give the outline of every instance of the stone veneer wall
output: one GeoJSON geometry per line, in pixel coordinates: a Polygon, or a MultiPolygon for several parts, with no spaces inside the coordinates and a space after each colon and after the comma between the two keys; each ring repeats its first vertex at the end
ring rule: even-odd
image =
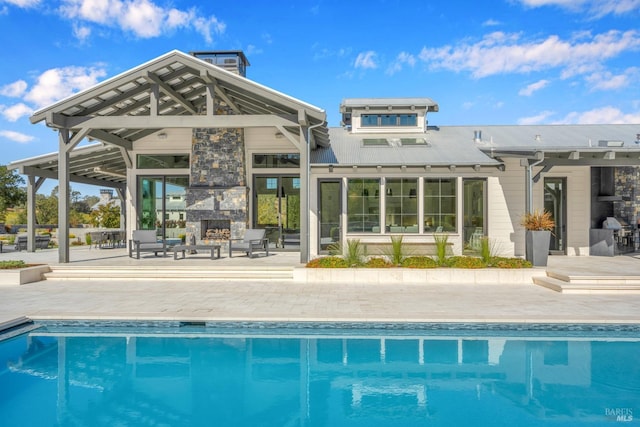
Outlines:
{"type": "Polygon", "coordinates": [[[616,167],[614,175],[615,189],[615,195],[623,196],[623,201],[614,202],[614,216],[627,220],[630,225],[637,225],[640,213],[640,168],[636,167],[616,167]]]}
{"type": "MultiPolygon", "coordinates": [[[[614,202],[614,216],[626,220],[635,230],[640,222],[640,187],[640,168],[636,167],[616,167],[614,172],[615,194],[623,197],[622,201],[614,202]]],[[[640,235],[634,232],[632,244],[634,250],[640,246],[640,235]]]]}
{"type": "MultiPolygon", "coordinates": [[[[249,189],[246,185],[246,168],[243,129],[198,128],[193,130],[190,175],[190,185],[186,192],[186,230],[188,238],[195,236],[197,243],[202,243],[201,237],[201,221],[210,219],[219,220],[229,220],[231,224],[231,233],[232,239],[242,237],[249,221],[248,196],[249,189]]],[[[215,114],[231,114],[230,110],[220,106],[215,114]]]]}

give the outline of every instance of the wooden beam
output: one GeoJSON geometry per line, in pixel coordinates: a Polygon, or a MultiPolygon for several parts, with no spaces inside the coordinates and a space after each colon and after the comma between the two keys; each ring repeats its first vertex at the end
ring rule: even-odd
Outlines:
{"type": "Polygon", "coordinates": [[[298,109],[298,124],[303,127],[308,127],[310,124],[309,119],[307,115],[306,110],[302,109],[298,109]]]}
{"type": "Polygon", "coordinates": [[[149,116],[101,116],[93,117],[77,116],[69,117],[59,114],[53,114],[49,125],[54,127],[74,129],[84,128],[89,129],[148,129],[153,128],[157,129],[170,128],[241,128],[287,126],[297,125],[297,117],[290,115],[221,115],[211,116],[189,115],[180,116],[170,115],[153,117],[149,116]]]}
{"type": "Polygon", "coordinates": [[[118,136],[105,131],[100,129],[90,129],[89,136],[97,140],[121,147],[127,150],[133,150],[133,143],[126,139],[121,138],[118,136]]]}
{"type": "Polygon", "coordinates": [[[160,79],[158,76],[151,72],[148,72],[146,78],[159,85],[159,88],[176,102],[184,107],[188,110],[193,114],[197,113],[195,108],[193,106],[188,100],[184,99],[182,95],[176,91],[170,86],[160,79]]]}
{"type": "Polygon", "coordinates": [[[149,114],[152,116],[158,116],[158,109],[160,96],[159,91],[159,85],[156,83],[152,84],[150,89],[149,108],[149,114]]]}
{"type": "Polygon", "coordinates": [[[277,130],[281,133],[299,150],[301,150],[300,142],[299,139],[299,135],[296,135],[290,132],[282,126],[276,126],[277,130]]]}
{"type": "Polygon", "coordinates": [[[122,156],[125,163],[127,169],[131,169],[133,166],[131,157],[129,154],[129,150],[123,147],[119,147],[122,156]]]}

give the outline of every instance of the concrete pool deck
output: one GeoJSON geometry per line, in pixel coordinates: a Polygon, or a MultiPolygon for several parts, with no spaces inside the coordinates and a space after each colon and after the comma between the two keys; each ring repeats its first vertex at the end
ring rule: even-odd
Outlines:
{"type": "MultiPolygon", "coordinates": [[[[375,284],[326,282],[312,283],[261,279],[247,280],[219,279],[181,280],[155,277],[150,279],[120,280],[109,279],[79,280],[49,279],[20,286],[0,286],[0,325],[22,317],[34,319],[131,319],[221,321],[326,321],[349,322],[490,322],[513,323],[640,323],[640,294],[613,293],[601,294],[563,294],[529,283],[503,284],[466,284],[444,283],[404,284],[375,284]]],[[[220,261],[217,265],[248,269],[261,266],[300,266],[297,253],[282,252],[268,258],[249,259],[242,257],[210,261],[207,255],[176,261],[171,257],[134,260],[114,251],[80,249],[72,252],[72,264],[117,269],[136,265],[159,266],[174,262],[197,266],[220,261]]],[[[575,274],[640,276],[640,259],[630,255],[611,258],[593,257],[557,257],[550,257],[548,269],[575,274]]],[[[0,260],[22,259],[30,263],[57,263],[57,250],[46,250],[33,253],[0,253],[0,260]]]]}

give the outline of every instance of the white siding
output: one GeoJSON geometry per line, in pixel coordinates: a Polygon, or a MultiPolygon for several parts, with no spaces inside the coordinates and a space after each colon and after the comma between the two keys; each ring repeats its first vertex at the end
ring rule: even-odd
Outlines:
{"type": "MultiPolygon", "coordinates": [[[[487,208],[488,236],[496,243],[497,248],[509,255],[516,256],[525,256],[525,250],[524,242],[525,236],[525,231],[520,222],[525,212],[525,172],[518,159],[510,159],[506,162],[506,171],[488,180],[488,199],[487,208]]],[[[563,177],[567,179],[567,240],[566,245],[567,255],[589,255],[590,199],[590,167],[555,167],[541,177],[539,181],[533,185],[533,209],[543,209],[544,177],[563,177]]],[[[535,168],[534,175],[541,169],[535,168]]]]}

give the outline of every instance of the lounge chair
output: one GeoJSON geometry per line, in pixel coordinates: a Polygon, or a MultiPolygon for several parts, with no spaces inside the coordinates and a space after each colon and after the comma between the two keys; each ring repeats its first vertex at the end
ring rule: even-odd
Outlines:
{"type": "Polygon", "coordinates": [[[164,240],[160,242],[157,241],[156,230],[133,230],[132,238],[129,242],[129,257],[132,257],[134,251],[136,254],[136,259],[140,259],[140,252],[154,252],[155,256],[158,256],[159,251],[163,253],[163,257],[166,256],[166,244],[164,240]]]}
{"type": "Polygon", "coordinates": [[[243,238],[229,240],[229,256],[231,259],[233,251],[241,251],[246,253],[248,257],[253,257],[253,253],[256,251],[265,251],[267,257],[269,254],[269,245],[268,238],[265,237],[266,229],[247,229],[243,238]]]}

